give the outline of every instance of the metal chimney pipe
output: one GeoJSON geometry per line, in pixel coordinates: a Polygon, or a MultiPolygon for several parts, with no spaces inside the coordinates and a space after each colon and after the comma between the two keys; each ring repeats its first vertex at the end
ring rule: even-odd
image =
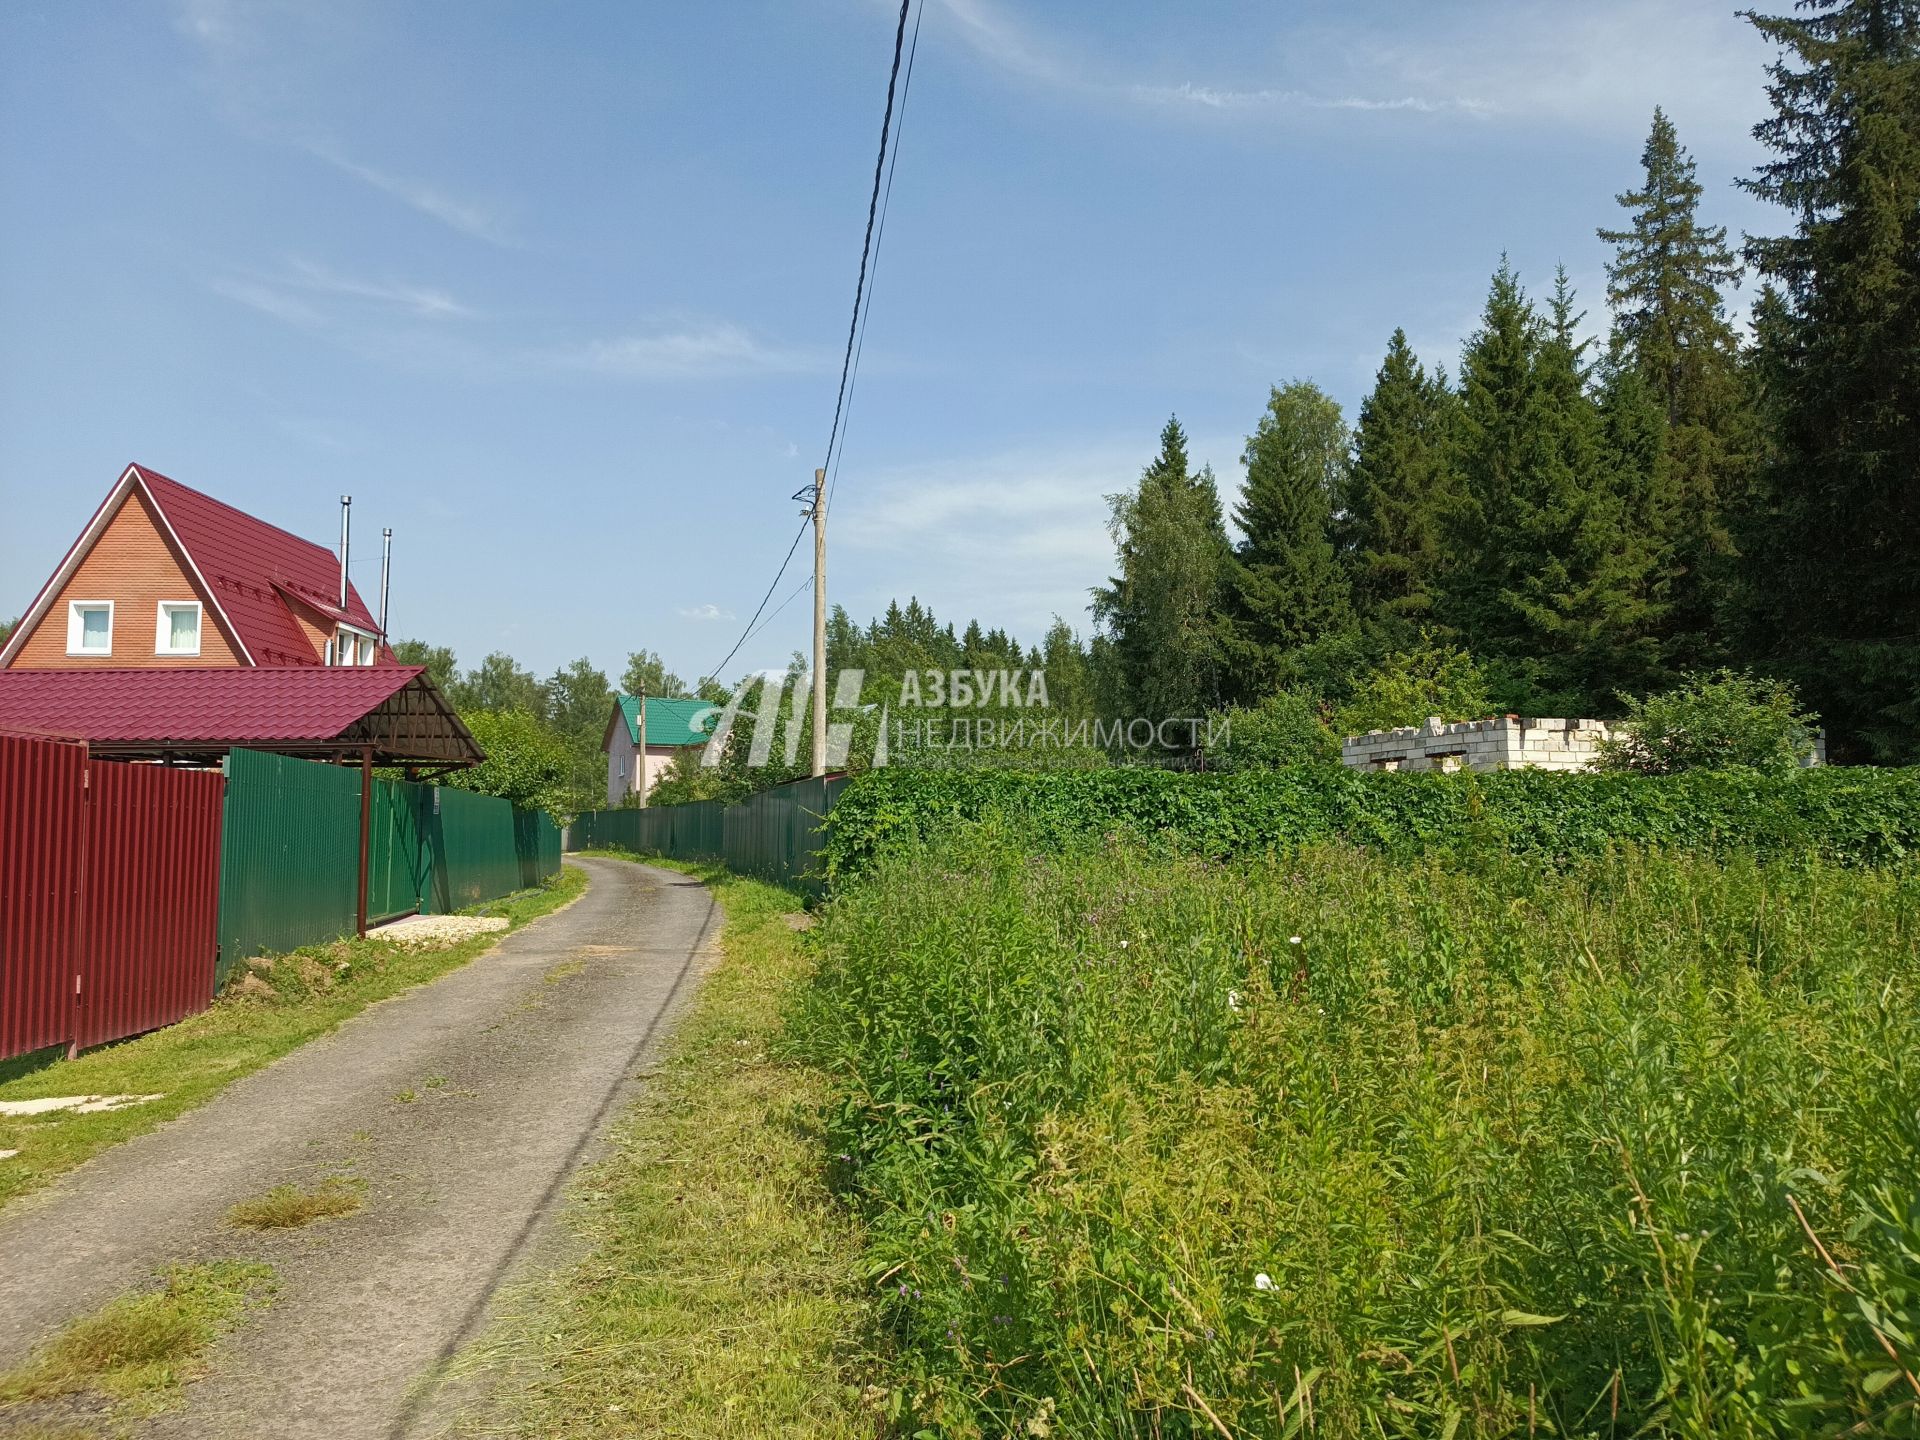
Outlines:
{"type": "Polygon", "coordinates": [[[349,581],[350,516],[352,500],[351,495],[341,495],[341,518],[339,608],[344,612],[348,605],[349,581]]]}
{"type": "Polygon", "coordinates": [[[393,530],[387,526],[383,530],[383,548],[381,568],[378,626],[382,641],[386,641],[388,634],[388,604],[393,530]]]}

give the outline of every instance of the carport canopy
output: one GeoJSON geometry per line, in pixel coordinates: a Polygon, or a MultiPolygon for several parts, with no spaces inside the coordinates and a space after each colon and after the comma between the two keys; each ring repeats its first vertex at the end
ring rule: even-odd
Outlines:
{"type": "Polygon", "coordinates": [[[378,665],[365,667],[281,667],[97,669],[11,669],[0,671],[0,730],[87,742],[91,753],[107,758],[194,764],[216,763],[235,747],[337,762],[464,768],[482,763],[486,755],[422,666],[378,665]]]}

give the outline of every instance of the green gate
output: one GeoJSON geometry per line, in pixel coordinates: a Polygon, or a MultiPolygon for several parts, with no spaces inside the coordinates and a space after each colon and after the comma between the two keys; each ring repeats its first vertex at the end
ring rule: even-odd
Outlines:
{"type": "MultiPolygon", "coordinates": [[[[357,923],[361,771],[238,748],[228,755],[222,855],[218,984],[224,985],[237,962],[249,955],[280,952],[353,934],[357,923]]],[[[371,797],[367,904],[370,923],[411,913],[444,914],[539,884],[561,867],[561,834],[549,815],[517,809],[504,799],[396,780],[376,779],[371,797]]]]}

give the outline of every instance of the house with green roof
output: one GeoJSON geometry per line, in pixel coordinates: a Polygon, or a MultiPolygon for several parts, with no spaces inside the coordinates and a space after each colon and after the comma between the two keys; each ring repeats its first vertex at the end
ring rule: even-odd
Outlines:
{"type": "Polygon", "coordinates": [[[617,694],[603,738],[603,749],[607,756],[607,807],[614,808],[628,802],[628,796],[649,793],[658,783],[675,757],[689,748],[706,744],[721,708],[697,699],[674,699],[617,694]]]}

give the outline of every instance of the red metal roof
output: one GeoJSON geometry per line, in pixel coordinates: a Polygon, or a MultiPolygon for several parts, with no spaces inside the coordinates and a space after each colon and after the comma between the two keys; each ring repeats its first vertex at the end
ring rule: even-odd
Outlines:
{"type": "Polygon", "coordinates": [[[0,729],[70,736],[98,744],[167,741],[248,745],[328,741],[340,736],[423,673],[424,667],[394,665],[366,667],[299,666],[177,669],[0,670],[0,729]]]}
{"type": "MultiPolygon", "coordinates": [[[[351,584],[346,609],[339,608],[339,558],[329,547],[304,539],[137,464],[132,469],[211,590],[213,600],[226,615],[243,646],[259,666],[319,666],[319,657],[282,596],[291,596],[328,618],[376,633],[377,623],[351,584]]],[[[382,660],[392,659],[382,647],[382,660]]]]}

